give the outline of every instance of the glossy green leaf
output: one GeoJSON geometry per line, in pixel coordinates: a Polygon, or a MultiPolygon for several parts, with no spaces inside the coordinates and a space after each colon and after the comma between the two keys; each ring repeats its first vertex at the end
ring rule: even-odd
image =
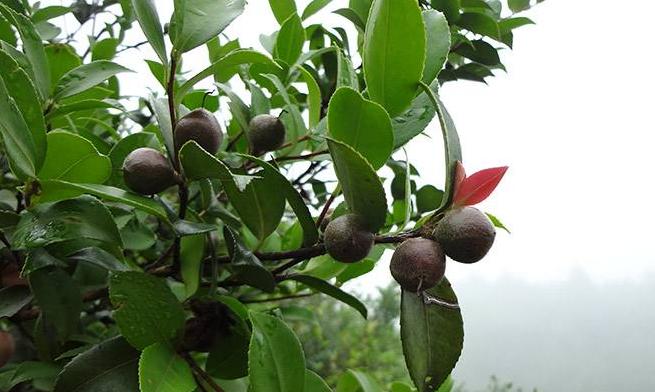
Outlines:
{"type": "Polygon", "coordinates": [[[389,113],[391,117],[397,116],[409,107],[418,89],[418,83],[422,78],[426,52],[426,35],[420,8],[416,0],[374,0],[367,23],[363,55],[365,77],[369,94],[372,100],[381,104],[389,113]]]}
{"type": "Polygon", "coordinates": [[[359,300],[357,298],[335,286],[321,279],[305,275],[294,275],[290,279],[301,283],[313,289],[330,296],[352,307],[360,313],[365,318],[367,318],[367,307],[359,300]]]}
{"type": "Polygon", "coordinates": [[[303,198],[288,180],[285,176],[269,163],[258,158],[250,156],[244,156],[258,165],[265,171],[272,181],[276,181],[276,189],[283,194],[296,215],[303,230],[303,246],[310,246],[316,242],[319,234],[314,220],[303,198]]]}
{"type": "Polygon", "coordinates": [[[313,0],[306,6],[302,13],[302,20],[305,20],[314,15],[320,11],[325,7],[329,5],[332,0],[313,0]]]}
{"type": "Polygon", "coordinates": [[[279,179],[265,171],[256,174],[259,178],[249,181],[245,188],[238,184],[239,178],[232,176],[228,168],[214,157],[204,151],[193,142],[185,144],[180,153],[180,159],[188,177],[193,179],[204,178],[216,178],[221,180],[230,201],[237,211],[245,224],[258,239],[263,240],[271,234],[277,227],[284,213],[285,201],[285,194],[276,189],[279,179]]]}
{"type": "Polygon", "coordinates": [[[107,109],[111,108],[122,109],[117,102],[106,101],[94,99],[88,99],[74,102],[70,104],[62,105],[56,105],[54,109],[47,114],[47,119],[50,120],[67,115],[71,113],[100,109],[107,109]]]}
{"type": "Polygon", "coordinates": [[[349,0],[349,8],[353,9],[359,16],[363,21],[367,21],[373,1],[374,0],[349,0]]]}
{"type": "Polygon", "coordinates": [[[494,215],[490,213],[485,213],[488,217],[494,226],[495,227],[503,230],[510,234],[512,233],[510,231],[499,218],[494,215]]]}
{"type": "Polygon", "coordinates": [[[297,13],[297,10],[295,0],[268,0],[272,11],[277,21],[281,25],[291,16],[297,13]]]}
{"type": "Polygon", "coordinates": [[[155,4],[155,0],[131,0],[131,4],[139,24],[144,34],[155,52],[164,64],[167,64],[167,53],[164,39],[164,35],[155,4]]]}
{"type": "Polygon", "coordinates": [[[530,8],[530,0],[508,0],[508,5],[512,12],[518,12],[526,10],[530,8]]]}
{"type": "Polygon", "coordinates": [[[273,292],[275,288],[276,284],[275,278],[269,270],[265,268],[259,259],[245,246],[241,240],[229,227],[225,226],[224,231],[224,237],[229,255],[231,259],[230,269],[233,273],[233,278],[246,284],[267,292],[273,292]]]}
{"type": "Polygon", "coordinates": [[[50,88],[51,92],[55,87],[58,81],[63,75],[82,64],[82,60],[80,57],[70,45],[66,44],[50,44],[45,47],[45,53],[48,60],[50,79],[51,83],[50,88]]]}
{"type": "Polygon", "coordinates": [[[55,383],[54,392],[85,392],[116,391],[135,392],[139,390],[138,379],[138,364],[140,352],[131,347],[123,337],[117,336],[97,345],[77,356],[67,364],[59,375],[55,383]]]}
{"type": "Polygon", "coordinates": [[[154,112],[155,117],[159,126],[158,129],[162,139],[163,139],[169,157],[175,157],[176,153],[173,136],[173,131],[167,99],[163,98],[157,98],[152,95],[150,102],[154,112]]]}
{"type": "Polygon", "coordinates": [[[30,303],[33,297],[29,287],[17,285],[15,286],[6,287],[0,290],[0,318],[11,317],[20,311],[25,306],[30,303]]]}
{"type": "Polygon", "coordinates": [[[275,49],[274,51],[276,59],[278,59],[289,65],[293,65],[299,59],[305,40],[305,31],[302,25],[302,21],[298,15],[294,14],[283,23],[277,36],[275,49]]]}
{"type": "Polygon", "coordinates": [[[112,216],[107,208],[95,198],[87,196],[82,196],[75,199],[61,201],[56,203],[40,205],[23,214],[19,223],[14,233],[13,244],[16,249],[26,249],[42,247],[46,245],[78,238],[86,238],[118,245],[122,243],[120,235],[112,216]]]}
{"type": "Polygon", "coordinates": [[[336,91],[330,100],[328,112],[328,127],[330,135],[335,139],[347,144],[357,151],[376,169],[382,167],[391,155],[394,143],[393,132],[389,116],[383,107],[376,103],[363,98],[361,94],[349,87],[343,87],[336,91]]]}
{"type": "Polygon", "coordinates": [[[201,266],[204,259],[205,241],[205,235],[200,234],[200,235],[187,236],[181,239],[181,253],[180,257],[181,265],[181,272],[182,279],[185,285],[185,294],[187,298],[195,294],[200,285],[201,266]]]}
{"type": "Polygon", "coordinates": [[[422,12],[426,32],[427,54],[422,80],[424,83],[429,84],[435,79],[445,64],[450,50],[451,43],[450,30],[447,19],[442,13],[432,10],[422,12]]]}
{"type": "Polygon", "coordinates": [[[274,68],[281,69],[271,58],[259,52],[248,49],[239,49],[241,50],[236,50],[217,60],[208,67],[191,78],[180,86],[177,93],[178,97],[182,97],[192,89],[194,85],[206,78],[211,76],[219,70],[244,64],[264,64],[274,68]]]}
{"type": "Polygon", "coordinates": [[[383,391],[379,384],[367,374],[363,372],[354,370],[349,370],[340,377],[337,385],[336,392],[381,392],[383,391]]]}
{"type": "Polygon", "coordinates": [[[227,26],[243,12],[246,3],[245,0],[175,0],[175,13],[171,27],[173,46],[182,53],[186,52],[203,44],[220,34],[227,26]]]}
{"type": "Polygon", "coordinates": [[[431,185],[426,185],[418,190],[416,193],[416,202],[417,208],[420,213],[424,213],[438,209],[441,205],[444,196],[444,192],[431,185]]]}
{"type": "Polygon", "coordinates": [[[462,316],[457,302],[457,298],[448,280],[444,278],[438,286],[419,294],[403,291],[401,306],[401,335],[405,359],[412,379],[420,392],[430,392],[436,390],[446,379],[450,375],[458,360],[462,351],[464,334],[462,316]]]}
{"type": "Polygon", "coordinates": [[[0,74],[4,82],[9,95],[13,98],[31,134],[35,149],[35,168],[40,168],[45,157],[46,149],[46,131],[41,102],[38,93],[29,76],[13,58],[5,50],[0,50],[0,74]]]}
{"type": "Polygon", "coordinates": [[[352,63],[350,59],[343,51],[339,50],[337,53],[337,83],[336,88],[337,90],[342,87],[349,87],[355,90],[359,91],[359,80],[352,63]]]}
{"type": "Polygon", "coordinates": [[[48,147],[45,161],[42,168],[38,174],[39,179],[46,180],[59,180],[76,183],[104,183],[111,174],[112,167],[110,159],[106,156],[99,153],[90,141],[75,134],[63,131],[49,132],[47,137],[48,147]]]}
{"type": "Polygon", "coordinates": [[[155,343],[166,342],[174,336],[184,326],[185,318],[183,307],[168,287],[163,279],[139,272],[116,272],[111,275],[109,289],[110,300],[115,308],[114,317],[122,335],[136,348],[142,349],[155,343]]]}
{"type": "Polygon", "coordinates": [[[79,250],[67,256],[70,261],[85,262],[110,271],[125,271],[130,269],[125,264],[110,253],[98,247],[88,247],[79,250]]]}
{"type": "Polygon", "coordinates": [[[452,24],[456,23],[459,17],[461,5],[459,0],[431,0],[431,4],[433,8],[437,10],[442,12],[446,17],[449,23],[452,24]]]}
{"type": "Polygon", "coordinates": [[[36,248],[29,251],[25,259],[25,262],[21,271],[21,276],[27,276],[37,270],[48,267],[56,267],[67,268],[68,265],[58,258],[49,253],[45,248],[36,248]]]}
{"type": "Polygon", "coordinates": [[[459,26],[471,32],[496,39],[500,39],[500,31],[497,22],[490,16],[482,13],[472,12],[467,12],[460,15],[458,22],[459,26]]]}
{"type": "Polygon", "coordinates": [[[122,66],[112,62],[104,60],[100,60],[84,64],[70,71],[61,77],[57,84],[54,94],[54,99],[62,99],[85,91],[99,84],[121,72],[131,72],[130,70],[122,66]]]}
{"type": "Polygon", "coordinates": [[[332,139],[328,139],[328,145],[334,164],[337,176],[350,211],[361,216],[371,231],[376,232],[385,224],[387,208],[386,196],[381,182],[375,171],[362,155],[346,144],[332,139]]]}
{"type": "Polygon", "coordinates": [[[17,40],[16,35],[11,25],[4,17],[0,15],[0,46],[2,41],[7,44],[15,47],[17,44],[17,40]]]}
{"type": "Polygon", "coordinates": [[[250,388],[252,392],[303,392],[305,381],[305,360],[301,345],[294,333],[283,321],[277,318],[263,313],[251,312],[250,316],[253,326],[252,335],[249,352],[249,368],[250,388]]]}
{"type": "Polygon", "coordinates": [[[501,64],[500,58],[497,50],[490,44],[483,40],[473,40],[470,45],[463,45],[456,50],[456,53],[476,62],[490,66],[495,66],[501,64]]]}
{"type": "Polygon", "coordinates": [[[44,320],[53,326],[59,342],[65,342],[68,337],[77,330],[82,306],[82,301],[80,291],[77,284],[67,273],[60,269],[51,267],[37,270],[33,272],[29,275],[29,283],[37,303],[41,309],[44,320]]]}
{"type": "Polygon", "coordinates": [[[23,361],[16,368],[10,383],[9,388],[14,389],[13,387],[30,380],[37,385],[41,382],[47,383],[55,378],[61,369],[58,365],[49,362],[23,361]]]}
{"type": "Polygon", "coordinates": [[[37,169],[37,152],[34,140],[15,101],[11,97],[3,80],[0,77],[0,114],[0,132],[2,136],[10,168],[19,179],[25,179],[35,177],[37,169]]]}
{"type": "Polygon", "coordinates": [[[358,13],[352,9],[348,8],[342,8],[332,12],[336,14],[342,16],[352,22],[354,26],[358,29],[358,31],[364,32],[366,25],[366,21],[360,18],[358,13]]]}
{"type": "Polygon", "coordinates": [[[315,128],[321,119],[322,101],[322,97],[320,88],[316,80],[313,75],[302,66],[297,68],[303,80],[307,86],[308,92],[307,104],[308,108],[309,128],[315,128]]]}
{"type": "MultiPolygon", "coordinates": [[[[412,103],[410,108],[400,116],[392,119],[392,124],[394,132],[395,149],[402,147],[426,129],[436,115],[436,111],[431,100],[425,92],[422,92],[412,103]]],[[[436,79],[431,85],[430,88],[435,94],[439,85],[436,79]]]]}
{"type": "Polygon", "coordinates": [[[173,348],[167,344],[163,343],[156,343],[146,348],[145,348],[141,354],[139,362],[139,390],[142,392],[191,392],[195,390],[197,386],[191,370],[187,362],[177,354],[173,348]]]}
{"type": "Polygon", "coordinates": [[[216,298],[231,309],[227,312],[229,319],[229,327],[222,330],[216,331],[213,342],[208,355],[206,365],[206,371],[212,376],[220,379],[229,380],[239,379],[248,375],[248,355],[251,333],[250,329],[246,321],[248,317],[248,311],[245,306],[232,297],[220,296],[216,298]]]}
{"type": "Polygon", "coordinates": [[[3,4],[0,4],[0,13],[7,20],[16,27],[21,38],[24,53],[30,61],[35,79],[35,84],[43,99],[49,96],[50,82],[48,63],[41,38],[32,22],[25,16],[16,12],[3,4]]]}
{"type": "Polygon", "coordinates": [[[501,31],[501,33],[506,33],[510,32],[515,29],[526,25],[535,24],[535,22],[530,19],[526,17],[516,17],[512,18],[502,19],[498,24],[501,31]]]}
{"type": "Polygon", "coordinates": [[[116,54],[117,48],[120,43],[119,39],[115,38],[107,38],[99,41],[93,44],[91,52],[92,56],[92,61],[103,60],[110,60],[114,58],[116,54]]]}
{"type": "Polygon", "coordinates": [[[331,392],[332,390],[325,381],[317,374],[310,370],[306,370],[304,392],[331,392]]]}
{"type": "Polygon", "coordinates": [[[151,214],[166,222],[168,219],[166,212],[161,205],[152,199],[116,188],[108,186],[95,184],[76,184],[63,181],[51,180],[40,182],[41,194],[32,201],[43,203],[52,202],[75,197],[84,194],[94,195],[107,201],[119,202],[136,208],[143,211],[151,214]]]}

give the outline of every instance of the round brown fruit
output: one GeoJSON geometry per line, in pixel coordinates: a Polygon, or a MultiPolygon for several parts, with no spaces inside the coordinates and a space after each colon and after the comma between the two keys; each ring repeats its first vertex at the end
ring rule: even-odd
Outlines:
{"type": "Polygon", "coordinates": [[[256,155],[259,155],[265,152],[278,150],[284,143],[286,136],[285,126],[279,118],[268,114],[264,114],[253,117],[249,124],[249,131],[248,136],[252,153],[256,155]]]}
{"type": "Polygon", "coordinates": [[[185,143],[193,140],[205,150],[213,155],[217,152],[223,140],[223,133],[220,125],[214,115],[205,109],[201,108],[192,111],[180,119],[177,123],[174,134],[176,152],[179,151],[185,143]]]}
{"type": "Polygon", "coordinates": [[[353,263],[362,260],[367,257],[374,244],[374,235],[366,229],[360,217],[354,214],[346,214],[330,221],[325,230],[324,237],[325,246],[329,255],[336,260],[345,263],[353,263]]]}
{"type": "Polygon", "coordinates": [[[441,281],[444,276],[446,265],[444,252],[439,244],[435,241],[423,238],[413,238],[405,241],[396,249],[392,257],[390,265],[391,274],[404,290],[411,292],[417,292],[433,288],[441,281]]]}
{"type": "Polygon", "coordinates": [[[465,207],[447,212],[434,231],[434,237],[442,246],[447,256],[454,260],[462,263],[471,264],[479,261],[484,258],[494,243],[496,232],[492,223],[486,215],[474,207],[465,207]]]}
{"type": "Polygon", "coordinates": [[[150,148],[138,148],[130,153],[123,162],[123,175],[126,185],[132,190],[143,195],[153,195],[161,192],[176,183],[177,175],[166,157],[157,150],[150,148]]]}

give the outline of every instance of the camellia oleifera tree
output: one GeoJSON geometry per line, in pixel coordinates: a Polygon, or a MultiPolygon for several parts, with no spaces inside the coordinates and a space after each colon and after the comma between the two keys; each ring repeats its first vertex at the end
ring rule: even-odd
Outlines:
{"type": "MultiPolygon", "coordinates": [[[[0,223],[2,286],[0,293],[0,389],[20,391],[200,391],[307,392],[332,390],[318,375],[307,369],[300,343],[284,320],[294,314],[285,304],[312,293],[333,297],[367,317],[367,307],[339,286],[370,271],[385,250],[394,250],[390,273],[402,287],[401,334],[408,371],[418,391],[446,390],[463,345],[462,317],[452,287],[444,277],[446,256],[466,264],[481,260],[492,245],[498,220],[471,207],[490,195],[506,168],[488,169],[466,177],[456,127],[437,95],[440,84],[459,79],[482,81],[503,67],[497,49],[512,47],[513,29],[532,22],[515,14],[534,5],[527,0],[370,0],[351,0],[336,11],[344,25],[326,26],[320,19],[331,0],[316,0],[297,5],[293,0],[250,1],[240,0],[175,0],[171,21],[161,24],[155,0],[76,1],[66,6],[45,6],[25,0],[1,0],[0,5],[0,128],[2,136],[0,223]],[[402,147],[429,128],[443,136],[444,152],[435,151],[434,159],[445,159],[446,185],[415,188],[418,175],[402,147]],[[144,60],[162,88],[138,99],[121,95],[118,74],[130,71],[113,60],[126,50],[138,55],[140,45],[149,45],[157,57],[144,60]],[[273,13],[280,27],[261,36],[262,51],[247,48],[220,35],[247,7],[273,13]],[[208,48],[210,66],[195,73],[181,72],[185,53],[204,44],[208,48]],[[92,34],[63,34],[57,18],[74,16],[82,27],[93,23],[92,34]],[[140,29],[146,41],[132,45],[124,40],[128,29],[140,29]],[[378,173],[385,165],[393,175],[382,179],[378,173]],[[210,79],[216,88],[198,89],[210,79]]],[[[404,383],[382,387],[360,370],[344,369],[336,391],[411,391],[404,383]]]]}

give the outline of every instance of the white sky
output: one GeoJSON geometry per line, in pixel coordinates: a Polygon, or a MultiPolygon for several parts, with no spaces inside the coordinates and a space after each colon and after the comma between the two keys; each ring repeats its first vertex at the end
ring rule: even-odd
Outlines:
{"type": "MultiPolygon", "coordinates": [[[[653,127],[650,114],[655,81],[649,72],[654,66],[650,29],[655,3],[648,0],[632,0],[629,7],[619,7],[617,2],[608,0],[548,0],[526,14],[538,24],[518,29],[513,52],[504,51],[503,59],[508,71],[490,80],[489,86],[467,82],[450,83],[443,88],[442,97],[457,124],[469,173],[492,166],[509,165],[511,169],[494,195],[479,207],[500,217],[512,231],[511,235],[499,231],[495,247],[484,261],[472,267],[449,263],[448,274],[454,282],[476,278],[494,279],[504,275],[531,282],[559,281],[581,271],[597,282],[631,280],[655,273],[655,257],[650,247],[654,232],[655,212],[649,205],[655,189],[650,170],[655,167],[653,127]]],[[[275,32],[277,26],[265,0],[250,0],[246,12],[225,32],[232,38],[239,37],[242,46],[259,47],[258,34],[275,32]]],[[[417,166],[425,181],[440,186],[444,178],[438,126],[435,122],[430,128],[433,139],[419,137],[409,145],[410,161],[417,166]]],[[[156,58],[150,49],[126,52],[117,61],[139,72],[121,77],[123,93],[144,95],[147,88],[159,88],[154,79],[144,80],[149,73],[142,58],[156,58]]],[[[208,63],[205,49],[200,47],[185,56],[185,70],[198,70],[208,63]]],[[[334,5],[311,19],[308,23],[347,24],[328,11],[343,7],[348,1],[336,0],[334,5]]],[[[374,283],[389,281],[387,266],[383,262],[367,280],[374,283]]],[[[172,1],[158,1],[160,16],[167,19],[172,9],[172,1]]],[[[135,42],[142,40],[133,29],[130,41],[135,42]]],[[[69,19],[67,23],[72,30],[77,24],[69,19]]],[[[58,0],[43,3],[60,4],[58,0]]]]}

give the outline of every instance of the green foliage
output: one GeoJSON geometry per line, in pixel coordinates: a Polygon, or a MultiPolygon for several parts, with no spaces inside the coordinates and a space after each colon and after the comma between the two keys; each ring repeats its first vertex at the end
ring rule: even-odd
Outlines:
{"type": "MultiPolygon", "coordinates": [[[[451,373],[462,346],[461,320],[452,288],[442,285],[430,298],[384,290],[379,302],[361,301],[342,285],[371,271],[387,249],[409,237],[426,234],[451,204],[462,153],[454,123],[437,93],[441,84],[460,79],[483,81],[503,66],[499,50],[513,45],[513,30],[533,22],[517,13],[530,7],[529,1],[509,1],[504,11],[499,1],[419,0],[350,0],[334,26],[321,24],[331,0],[268,0],[277,31],[259,31],[264,51],[243,47],[243,43],[224,34],[250,4],[243,0],[175,0],[173,15],[160,15],[153,0],[76,0],[52,7],[28,0],[0,0],[0,283],[0,328],[3,335],[29,345],[0,370],[0,389],[28,391],[277,391],[408,392],[412,378],[420,391],[434,390],[451,373]],[[342,264],[327,255],[321,226],[344,214],[358,214],[375,244],[368,256],[356,264],[342,264]],[[169,188],[149,198],[129,191],[124,181],[123,164],[128,154],[146,146],[175,171],[169,188]],[[398,150],[428,130],[435,132],[442,131],[447,180],[444,186],[424,185],[407,155],[400,162],[398,150]],[[202,108],[214,113],[227,135],[216,153],[204,150],[202,140],[192,137],[183,146],[175,144],[177,122],[191,111],[202,108]],[[120,89],[125,80],[124,56],[140,56],[139,47],[148,45],[157,61],[143,59],[158,85],[141,97],[128,96],[120,89]],[[250,119],[263,114],[279,118],[285,129],[285,141],[276,151],[251,151],[250,119]],[[188,51],[205,45],[210,59],[201,67],[188,51]],[[397,331],[401,297],[404,353],[397,331]],[[213,81],[216,93],[199,86],[213,81]],[[394,177],[382,177],[386,165],[394,177]],[[146,39],[135,46],[130,37],[146,39]]],[[[498,218],[489,215],[496,227],[505,228],[498,218]]],[[[448,381],[438,391],[448,392],[452,385],[448,381]]]]}

